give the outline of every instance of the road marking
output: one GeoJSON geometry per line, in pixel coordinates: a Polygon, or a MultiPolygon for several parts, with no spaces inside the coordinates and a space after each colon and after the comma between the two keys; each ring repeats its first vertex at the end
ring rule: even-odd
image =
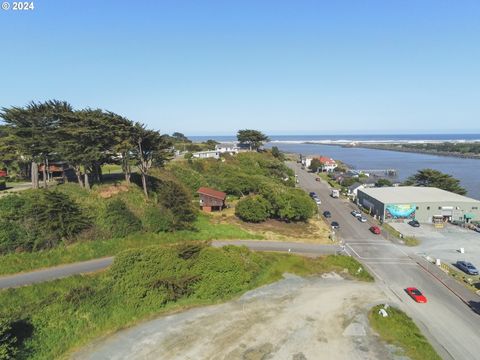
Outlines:
{"type": "Polygon", "coordinates": [[[385,282],[381,276],[373,270],[373,268],[366,263],[364,263],[365,266],[379,279],[381,280],[379,281],[385,282]]]}
{"type": "Polygon", "coordinates": [[[355,245],[381,245],[396,246],[389,242],[348,242],[348,244],[355,245]]]}
{"type": "Polygon", "coordinates": [[[387,260],[385,261],[391,260],[395,261],[402,260],[402,258],[396,257],[383,258],[381,257],[364,257],[358,254],[353,247],[349,246],[351,245],[347,243],[346,245],[359,259],[366,260],[374,260],[378,261],[387,260]]]}
{"type": "Polygon", "coordinates": [[[394,262],[396,261],[367,261],[366,263],[370,264],[374,264],[391,265],[405,265],[416,266],[418,265],[414,262],[410,261],[401,262],[401,261],[394,262]]]}

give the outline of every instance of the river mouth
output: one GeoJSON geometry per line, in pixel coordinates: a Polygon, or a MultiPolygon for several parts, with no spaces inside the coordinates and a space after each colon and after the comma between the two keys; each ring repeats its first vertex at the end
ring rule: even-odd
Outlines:
{"type": "Polygon", "coordinates": [[[346,280],[333,273],[317,277],[304,278],[287,274],[283,280],[248,292],[238,299],[222,304],[193,309],[180,313],[158,318],[117,333],[74,354],[73,359],[241,359],[253,360],[274,359],[292,359],[296,360],[315,359],[396,359],[395,350],[381,342],[369,328],[367,314],[371,305],[381,301],[386,298],[375,284],[346,280]]]}

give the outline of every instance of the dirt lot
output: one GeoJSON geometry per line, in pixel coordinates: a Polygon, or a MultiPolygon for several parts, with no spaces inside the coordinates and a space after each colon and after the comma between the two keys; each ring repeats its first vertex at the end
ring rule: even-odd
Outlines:
{"type": "Polygon", "coordinates": [[[74,359],[240,359],[246,360],[279,359],[303,360],[309,359],[399,359],[398,350],[384,344],[369,329],[367,318],[368,307],[384,298],[375,284],[344,280],[334,273],[307,279],[289,275],[283,280],[247,293],[239,299],[228,303],[195,309],[157,319],[118,333],[74,355],[74,359]]]}
{"type": "Polygon", "coordinates": [[[323,244],[330,244],[333,242],[328,238],[331,232],[330,228],[321,217],[315,217],[311,219],[306,223],[301,222],[297,223],[288,223],[281,221],[271,219],[261,223],[249,223],[239,220],[234,214],[234,207],[216,213],[212,213],[212,221],[219,223],[228,223],[237,225],[251,233],[262,235],[265,239],[269,240],[323,244]]]}

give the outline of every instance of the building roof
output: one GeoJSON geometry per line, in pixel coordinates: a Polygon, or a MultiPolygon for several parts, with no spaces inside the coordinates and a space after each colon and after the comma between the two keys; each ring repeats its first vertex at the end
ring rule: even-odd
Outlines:
{"type": "Polygon", "coordinates": [[[358,182],[356,182],[347,188],[349,189],[347,190],[352,191],[364,185],[365,184],[358,182]]]}
{"type": "Polygon", "coordinates": [[[202,187],[197,190],[198,195],[199,194],[206,195],[217,199],[224,200],[225,200],[226,196],[226,193],[213,189],[205,187],[202,187]]]}
{"type": "Polygon", "coordinates": [[[328,165],[334,165],[336,164],[335,160],[334,160],[331,158],[323,156],[319,157],[316,158],[320,161],[320,163],[328,165]]]}
{"type": "Polygon", "coordinates": [[[434,202],[455,202],[459,203],[474,202],[478,203],[480,206],[480,201],[433,187],[397,186],[399,187],[384,187],[359,189],[359,191],[368,195],[384,203],[411,203],[434,202]]]}

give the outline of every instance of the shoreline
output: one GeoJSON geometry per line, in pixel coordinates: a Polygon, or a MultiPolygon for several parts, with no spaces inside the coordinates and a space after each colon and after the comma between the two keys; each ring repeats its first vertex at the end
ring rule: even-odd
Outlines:
{"type": "Polygon", "coordinates": [[[439,156],[460,158],[469,159],[473,159],[480,160],[480,154],[467,154],[451,152],[441,151],[436,151],[417,149],[398,147],[398,145],[402,145],[402,143],[393,143],[386,145],[382,143],[370,144],[363,143],[359,142],[354,145],[346,144],[323,143],[321,144],[309,142],[305,142],[302,144],[315,145],[319,145],[338,146],[346,148],[363,148],[377,150],[381,150],[401,152],[414,153],[439,156]]]}

